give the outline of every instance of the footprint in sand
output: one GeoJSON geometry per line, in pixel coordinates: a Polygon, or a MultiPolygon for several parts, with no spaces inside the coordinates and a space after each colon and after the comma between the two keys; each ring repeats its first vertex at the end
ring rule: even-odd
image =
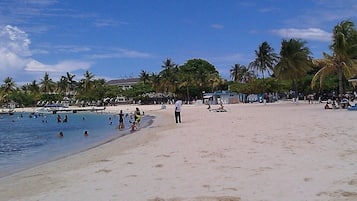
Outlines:
{"type": "Polygon", "coordinates": [[[95,172],[96,173],[102,173],[100,172],[108,173],[112,171],[112,170],[105,169],[101,169],[95,172]]]}
{"type": "Polygon", "coordinates": [[[357,179],[354,179],[350,181],[349,180],[348,184],[351,185],[357,186],[357,179]]]}
{"type": "Polygon", "coordinates": [[[163,167],[163,165],[162,164],[158,164],[154,167],[159,168],[163,167]]]}

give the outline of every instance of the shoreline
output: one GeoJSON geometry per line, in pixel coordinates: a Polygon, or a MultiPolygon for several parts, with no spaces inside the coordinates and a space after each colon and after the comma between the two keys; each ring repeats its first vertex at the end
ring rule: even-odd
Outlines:
{"type": "MultiPolygon", "coordinates": [[[[89,150],[103,145],[119,139],[125,136],[132,134],[132,132],[128,130],[123,133],[123,134],[113,137],[103,140],[99,141],[96,143],[88,147],[66,153],[58,156],[52,157],[40,162],[38,162],[34,164],[27,165],[21,168],[19,168],[13,171],[7,171],[6,173],[0,174],[0,179],[6,177],[26,171],[30,169],[35,168],[39,166],[69,157],[73,155],[79,154],[81,153],[89,150]]],[[[153,122],[155,118],[156,117],[148,115],[150,116],[150,120],[146,120],[149,122],[145,122],[145,126],[144,126],[139,129],[145,129],[151,125],[152,125],[153,122]]]]}
{"type": "MultiPolygon", "coordinates": [[[[37,159],[35,163],[31,164],[24,164],[24,166],[12,170],[8,169],[4,170],[5,171],[0,173],[0,178],[8,177],[12,175],[20,173],[44,164],[63,159],[73,155],[80,154],[80,153],[102,145],[118,139],[126,135],[130,135],[132,133],[129,128],[121,131],[120,135],[117,136],[111,133],[107,139],[103,139],[97,142],[91,144],[93,145],[82,147],[81,149],[73,150],[56,156],[52,156],[43,160],[39,160],[37,159]]],[[[99,111],[95,111],[85,110],[79,112],[79,113],[88,114],[88,113],[101,115],[102,114],[113,115],[117,115],[121,109],[125,108],[124,110],[129,113],[137,107],[141,107],[138,105],[120,105],[120,107],[116,106],[111,106],[107,108],[109,109],[99,111]]],[[[25,108],[16,108],[14,111],[17,113],[30,113],[35,112],[35,110],[42,107],[29,107],[25,108]]],[[[150,115],[146,115],[149,119],[145,120],[142,125],[140,129],[145,129],[152,124],[155,117],[150,115]]],[[[72,112],[60,112],[60,114],[72,114],[72,112]]],[[[149,108],[149,111],[154,110],[154,108],[149,108]]],[[[86,107],[83,109],[88,109],[90,107],[86,107]]]]}
{"type": "MultiPolygon", "coordinates": [[[[102,140],[92,144],[91,146],[76,150],[56,156],[54,156],[42,161],[38,161],[33,164],[27,164],[21,168],[17,168],[14,170],[7,170],[0,174],[0,179],[6,177],[23,172],[36,167],[59,160],[64,159],[73,155],[79,154],[102,145],[109,143],[122,137],[128,135],[132,134],[132,132],[126,129],[121,135],[117,136],[110,135],[112,136],[107,139],[102,140]]],[[[81,111],[80,113],[106,114],[117,115],[121,109],[125,108],[125,111],[130,113],[131,110],[134,111],[136,107],[141,107],[138,105],[121,105],[120,107],[116,106],[110,106],[107,110],[99,111],[81,111]]],[[[29,107],[27,108],[16,108],[15,111],[17,113],[24,113],[22,112],[30,113],[35,112],[36,108],[37,109],[41,107],[29,107]]],[[[151,119],[145,121],[143,125],[140,129],[145,129],[152,124],[155,117],[150,115],[146,115],[151,119]]],[[[72,114],[72,112],[64,112],[60,114],[72,114]]],[[[153,108],[149,107],[150,111],[156,110],[153,108]]]]}
{"type": "Polygon", "coordinates": [[[355,122],[357,113],[345,110],[323,110],[323,104],[310,105],[303,103],[295,104],[282,102],[267,104],[247,104],[225,105],[227,112],[209,112],[204,105],[182,105],[182,124],[174,124],[173,105],[167,105],[167,110],[157,110],[147,113],[158,118],[147,128],[84,152],[0,179],[0,197],[6,200],[175,200],[227,200],[256,201],[265,200],[270,201],[303,200],[313,201],[332,200],[351,201],[357,199],[357,164],[355,160],[357,156],[357,126],[355,122]]]}

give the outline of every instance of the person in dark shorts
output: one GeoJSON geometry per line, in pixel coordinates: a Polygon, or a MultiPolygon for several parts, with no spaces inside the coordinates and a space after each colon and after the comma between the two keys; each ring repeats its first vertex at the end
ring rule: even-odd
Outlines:
{"type": "Polygon", "coordinates": [[[121,129],[125,128],[124,127],[124,115],[122,111],[123,110],[120,110],[119,117],[119,124],[118,128],[121,129]]]}

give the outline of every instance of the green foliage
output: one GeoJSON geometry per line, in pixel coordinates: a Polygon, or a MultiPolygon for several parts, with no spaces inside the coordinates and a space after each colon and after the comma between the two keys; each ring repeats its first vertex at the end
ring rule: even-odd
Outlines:
{"type": "Polygon", "coordinates": [[[246,83],[250,81],[251,79],[255,78],[254,72],[245,66],[244,65],[236,64],[230,69],[230,75],[233,80],[233,81],[237,82],[246,83]]]}
{"type": "Polygon", "coordinates": [[[21,105],[19,106],[26,107],[35,106],[37,101],[35,96],[34,96],[30,94],[25,93],[21,91],[16,91],[10,95],[10,99],[19,104],[21,105]]]}
{"type": "Polygon", "coordinates": [[[103,86],[104,88],[104,97],[113,98],[117,97],[118,95],[122,93],[122,90],[116,86],[109,85],[105,85],[103,86]]]}
{"type": "Polygon", "coordinates": [[[230,86],[230,90],[238,93],[251,94],[258,94],[274,92],[278,92],[280,93],[289,90],[290,82],[288,81],[279,81],[278,79],[274,78],[264,78],[260,79],[254,79],[247,83],[241,83],[233,82],[228,86],[230,86]]]}
{"type": "Polygon", "coordinates": [[[45,101],[52,102],[61,101],[63,100],[63,96],[62,96],[59,94],[48,94],[42,93],[44,94],[41,94],[40,100],[45,101]]]}
{"type": "Polygon", "coordinates": [[[132,88],[125,90],[122,92],[122,95],[127,97],[131,97],[135,99],[139,99],[143,97],[143,93],[144,94],[152,92],[156,92],[155,91],[150,85],[142,83],[141,83],[134,85],[132,88]]]}
{"type": "Polygon", "coordinates": [[[344,90],[344,86],[349,86],[344,83],[344,80],[351,78],[357,74],[357,32],[355,28],[354,23],[350,21],[343,21],[336,25],[333,30],[332,43],[330,47],[333,53],[332,56],[324,52],[324,59],[318,59],[314,60],[315,66],[319,68],[312,80],[311,87],[314,88],[318,80],[320,84],[320,88],[322,88],[326,77],[330,75],[338,75],[338,84],[339,94],[343,94],[344,90]]]}
{"type": "Polygon", "coordinates": [[[268,72],[269,75],[274,69],[275,64],[278,62],[278,56],[274,51],[274,49],[268,44],[269,43],[265,41],[259,46],[258,50],[255,50],[255,55],[256,57],[254,61],[249,64],[249,68],[252,69],[253,69],[261,73],[263,75],[263,79],[264,77],[265,72],[268,72]]]}
{"type": "Polygon", "coordinates": [[[208,62],[204,60],[200,59],[190,59],[186,63],[179,67],[179,80],[177,84],[179,88],[178,90],[179,96],[188,98],[192,97],[196,97],[201,98],[202,96],[202,91],[210,91],[213,89],[217,88],[217,86],[221,85],[222,80],[219,76],[218,72],[214,66],[208,62]]]}

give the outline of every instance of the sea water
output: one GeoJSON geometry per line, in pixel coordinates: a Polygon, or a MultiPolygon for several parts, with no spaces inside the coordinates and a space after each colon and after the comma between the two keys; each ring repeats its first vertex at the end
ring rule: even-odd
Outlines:
{"type": "MultiPolygon", "coordinates": [[[[118,129],[119,116],[106,113],[68,113],[50,114],[36,115],[29,113],[16,113],[13,115],[0,115],[0,177],[49,161],[58,159],[90,148],[130,133],[130,125],[133,120],[131,115],[126,115],[124,119],[125,128],[121,130],[118,129]],[[62,120],[58,123],[57,118],[59,114],[62,120]],[[63,132],[63,137],[58,137],[59,132],[63,132]],[[83,135],[86,130],[88,132],[88,136],[83,135]],[[67,122],[62,121],[67,115],[67,122]]],[[[141,122],[141,127],[148,126],[153,118],[149,116],[143,116],[141,122]]]]}

